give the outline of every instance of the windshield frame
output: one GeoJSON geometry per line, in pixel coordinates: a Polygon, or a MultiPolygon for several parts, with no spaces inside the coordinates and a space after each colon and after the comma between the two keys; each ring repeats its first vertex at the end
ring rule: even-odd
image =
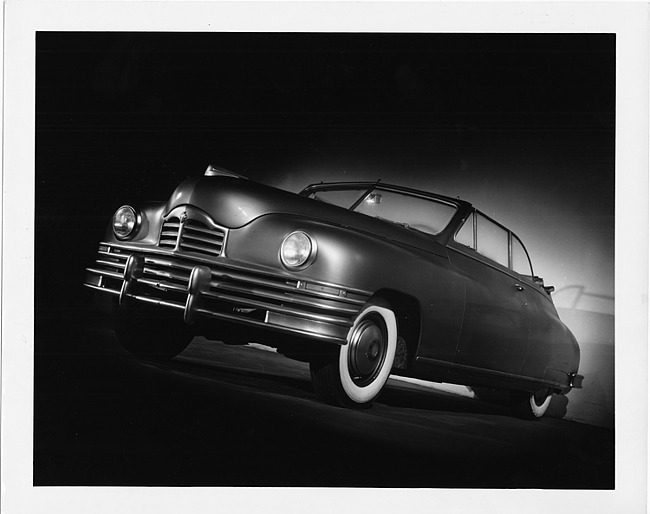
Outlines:
{"type": "Polygon", "coordinates": [[[393,220],[384,218],[378,218],[388,222],[396,224],[432,237],[436,237],[448,232],[455,223],[459,214],[468,203],[461,200],[437,194],[391,184],[379,182],[344,182],[311,184],[302,190],[299,195],[309,198],[314,194],[323,191],[342,191],[359,190],[360,196],[349,207],[345,207],[334,204],[331,205],[363,215],[366,215],[355,210],[370,194],[377,190],[391,192],[438,203],[444,204],[454,208],[455,211],[446,224],[443,229],[436,233],[429,233],[393,220]]]}

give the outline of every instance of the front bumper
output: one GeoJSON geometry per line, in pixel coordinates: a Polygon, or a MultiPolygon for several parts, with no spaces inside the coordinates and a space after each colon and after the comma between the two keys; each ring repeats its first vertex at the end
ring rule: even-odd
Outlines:
{"type": "Polygon", "coordinates": [[[179,311],[188,324],[193,324],[197,318],[222,320],[340,345],[346,344],[347,334],[354,320],[371,295],[369,292],[318,281],[300,279],[272,270],[234,261],[223,256],[212,258],[185,251],[169,250],[148,245],[116,243],[100,243],[96,263],[87,269],[86,286],[118,298],[121,303],[127,299],[154,304],[179,311]]]}

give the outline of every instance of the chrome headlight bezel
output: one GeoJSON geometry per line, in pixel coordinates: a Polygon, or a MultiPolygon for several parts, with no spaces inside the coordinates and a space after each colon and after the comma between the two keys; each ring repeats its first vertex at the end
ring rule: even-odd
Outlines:
{"type": "Polygon", "coordinates": [[[316,240],[305,232],[300,230],[292,232],[285,237],[280,245],[279,254],[282,263],[288,270],[303,270],[312,264],[316,256],[317,250],[316,240]],[[304,249],[297,250],[300,255],[297,260],[288,256],[289,244],[296,244],[304,249]]]}
{"type": "Polygon", "coordinates": [[[115,211],[112,220],[112,227],[113,233],[118,240],[122,241],[132,239],[135,234],[137,234],[139,228],[142,220],[140,212],[130,205],[123,205],[115,211]],[[125,216],[129,218],[129,221],[121,221],[120,223],[127,225],[128,231],[118,229],[118,216],[124,217],[125,216]]]}

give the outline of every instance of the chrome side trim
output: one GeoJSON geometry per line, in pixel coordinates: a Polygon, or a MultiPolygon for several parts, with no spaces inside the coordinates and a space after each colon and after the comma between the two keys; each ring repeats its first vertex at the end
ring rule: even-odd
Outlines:
{"type": "Polygon", "coordinates": [[[244,322],[245,324],[268,329],[280,332],[287,332],[295,335],[304,336],[326,342],[342,345],[348,344],[345,337],[337,337],[304,330],[297,329],[290,327],[282,327],[270,324],[263,321],[245,319],[239,316],[223,313],[217,313],[208,311],[204,309],[199,309],[198,312],[204,315],[216,318],[240,323],[244,322]]]}
{"type": "MultiPolygon", "coordinates": [[[[320,309],[338,313],[349,316],[358,314],[359,309],[330,305],[315,301],[308,298],[302,298],[293,294],[290,296],[280,294],[276,294],[269,291],[248,290],[235,285],[225,284],[218,282],[212,282],[211,285],[218,290],[223,290],[248,294],[252,296],[257,296],[298,305],[309,306],[320,309]]],[[[205,294],[210,295],[211,291],[205,294]]]]}
{"type": "Polygon", "coordinates": [[[525,376],[482,368],[433,359],[421,356],[416,356],[416,362],[422,365],[429,366],[433,366],[441,368],[445,368],[453,372],[462,372],[467,375],[473,375],[492,378],[507,382],[516,382],[528,384],[533,388],[541,384],[559,389],[563,389],[567,387],[569,382],[563,383],[542,379],[537,379],[525,376]]]}
{"type": "Polygon", "coordinates": [[[220,294],[209,291],[203,294],[211,298],[236,303],[246,307],[258,308],[274,312],[302,317],[310,320],[330,323],[350,328],[353,323],[349,318],[343,318],[306,312],[292,307],[280,306],[265,302],[248,299],[243,299],[239,297],[225,294],[220,294]]]}

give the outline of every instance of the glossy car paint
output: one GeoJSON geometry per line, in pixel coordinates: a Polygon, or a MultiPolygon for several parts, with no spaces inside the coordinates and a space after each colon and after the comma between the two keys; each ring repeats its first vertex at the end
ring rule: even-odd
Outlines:
{"type": "MultiPolygon", "coordinates": [[[[275,342],[278,333],[293,337],[301,336],[305,346],[318,339],[314,331],[322,330],[332,343],[345,344],[345,333],[364,303],[371,298],[383,298],[396,311],[399,334],[405,338],[409,350],[406,368],[395,372],[432,380],[518,389],[533,392],[544,386],[562,393],[568,392],[572,375],[578,372],[579,350],[574,337],[559,319],[549,294],[531,278],[526,278],[455,242],[452,238],[472,208],[467,202],[431,195],[456,205],[457,211],[446,229],[434,237],[395,224],[244,179],[216,174],[182,182],[165,203],[147,205],[141,208],[142,222],[138,233],[131,241],[119,242],[109,228],[104,241],[131,252],[143,251],[147,256],[162,253],[157,247],[163,221],[170,213],[192,208],[194,215],[227,230],[224,253],[212,261],[225,269],[214,274],[228,280],[232,270],[251,270],[257,278],[267,276],[278,284],[284,280],[303,297],[286,291],[283,303],[290,306],[318,293],[321,310],[350,307],[347,324],[334,329],[326,323],[307,322],[305,332],[300,321],[285,312],[268,312],[265,322],[222,318],[217,321],[250,325],[261,342],[275,342]],[[303,270],[289,270],[281,262],[279,250],[284,237],[297,230],[307,233],[316,242],[317,254],[312,264],[303,270]],[[283,331],[284,321],[293,328],[283,331]],[[266,341],[266,333],[277,335],[266,341]]],[[[90,286],[101,290],[102,284],[94,278],[90,286]]],[[[162,252],[168,257],[174,256],[178,249],[162,252]]],[[[204,257],[194,259],[209,264],[211,260],[204,257]]]]}

